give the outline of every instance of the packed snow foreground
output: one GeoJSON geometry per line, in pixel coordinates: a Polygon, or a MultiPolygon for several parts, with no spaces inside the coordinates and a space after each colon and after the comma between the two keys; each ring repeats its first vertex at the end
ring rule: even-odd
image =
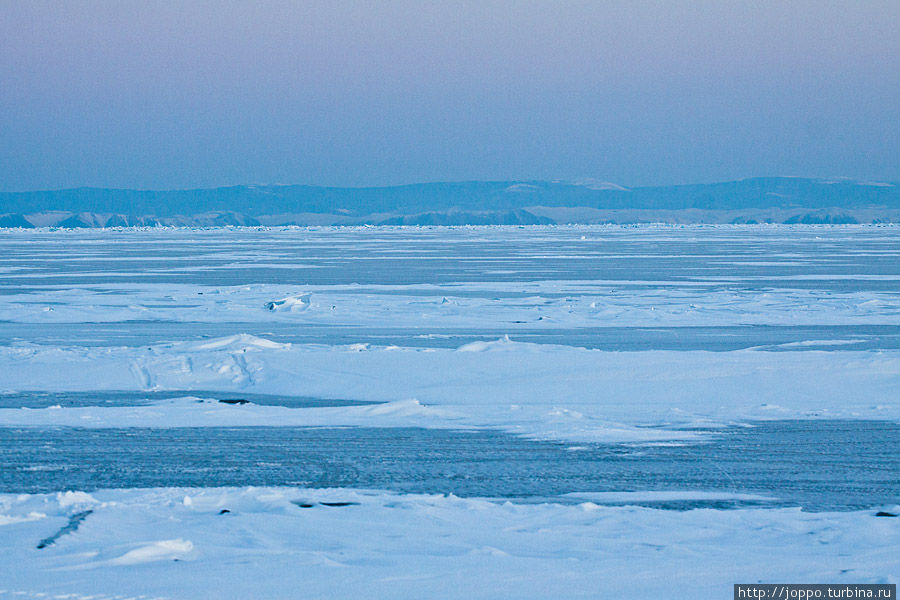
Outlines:
{"type": "MultiPolygon", "coordinates": [[[[418,427],[432,429],[486,429],[568,444],[613,443],[702,443],[716,429],[775,419],[855,419],[900,421],[900,350],[854,351],[855,339],[822,337],[785,344],[775,352],[752,348],[723,352],[693,350],[613,351],[516,341],[516,332],[449,347],[281,342],[249,324],[375,328],[385,324],[440,336],[444,328],[464,327],[494,332],[499,324],[528,322],[533,329],[615,326],[788,325],[900,325],[900,298],[895,292],[866,290],[799,288],[693,290],[697,281],[644,283],[634,290],[597,281],[483,282],[357,288],[353,285],[212,284],[107,281],[76,286],[43,281],[30,287],[25,273],[0,303],[0,321],[36,328],[71,323],[228,323],[230,335],[128,345],[48,344],[18,338],[0,347],[0,396],[21,392],[178,391],[181,397],[128,406],[0,407],[0,428],[339,427],[418,427]],[[361,401],[361,405],[292,407],[222,403],[203,394],[212,391],[361,401]],[[514,299],[502,295],[520,287],[514,299]]],[[[0,493],[0,598],[386,598],[729,598],[735,583],[770,582],[835,583],[900,583],[900,518],[877,518],[874,511],[806,512],[798,508],[661,510],[646,506],[655,499],[728,498],[722,492],[660,491],[574,494],[542,502],[397,493],[380,489],[243,488],[61,490],[47,494],[0,493]]],[[[102,233],[84,239],[87,255],[102,247],[102,233]]],[[[597,231],[587,228],[567,234],[574,244],[597,231]]],[[[11,234],[1,242],[22,252],[20,239],[11,234]]],[[[795,249],[787,260],[814,260],[795,249]]],[[[23,267],[13,264],[0,273],[16,274],[23,267]]],[[[138,231],[118,236],[166,236],[138,231]]],[[[472,236],[514,236],[502,231],[472,236]]]]}
{"type": "Polygon", "coordinates": [[[156,489],[0,497],[4,568],[0,594],[10,598],[387,598],[729,598],[733,583],[765,581],[895,582],[900,533],[895,519],[876,518],[864,513],[803,513],[799,509],[667,511],[636,507],[607,507],[587,501],[574,505],[505,503],[431,495],[401,495],[361,490],[307,490],[280,488],[237,489],[156,489]],[[35,545],[90,510],[75,532],[61,536],[40,551],[35,545]]]}

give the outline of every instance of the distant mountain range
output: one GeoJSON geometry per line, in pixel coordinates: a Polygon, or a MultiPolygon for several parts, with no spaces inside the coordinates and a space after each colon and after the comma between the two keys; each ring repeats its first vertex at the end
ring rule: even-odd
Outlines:
{"type": "Polygon", "coordinates": [[[235,186],[210,189],[153,191],[88,188],[27,192],[0,192],[0,227],[73,227],[280,225],[440,225],[669,222],[674,223],[845,223],[900,222],[900,183],[777,177],[747,179],[723,183],[630,188],[599,181],[560,182],[534,181],[432,183],[386,187],[346,188],[288,185],[235,186]]]}

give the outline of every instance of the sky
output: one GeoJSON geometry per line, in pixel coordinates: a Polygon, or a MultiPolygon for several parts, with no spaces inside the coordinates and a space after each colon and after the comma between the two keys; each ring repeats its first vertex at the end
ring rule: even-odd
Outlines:
{"type": "Polygon", "coordinates": [[[274,183],[360,186],[460,180],[573,180],[592,178],[632,186],[706,182],[779,175],[900,181],[900,4],[897,0],[615,1],[443,1],[161,2],[0,0],[0,191],[16,191],[86,186],[159,189],[274,183]]]}

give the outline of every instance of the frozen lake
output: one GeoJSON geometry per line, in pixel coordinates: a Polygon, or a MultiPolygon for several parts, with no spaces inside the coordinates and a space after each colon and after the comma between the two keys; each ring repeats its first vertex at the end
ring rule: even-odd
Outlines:
{"type": "Polygon", "coordinates": [[[900,343],[900,236],[895,228],[856,227],[682,228],[561,227],[557,228],[355,229],[0,232],[0,343],[136,345],[247,333],[283,342],[318,344],[362,343],[422,347],[455,347],[472,341],[509,335],[514,340],[624,351],[662,349],[726,351],[752,347],[812,349],[845,350],[896,349],[900,343]],[[287,319],[263,313],[262,305],[283,295],[304,292],[334,312],[287,319]],[[239,304],[233,294],[243,286],[252,287],[239,304]]]}
{"type": "Polygon", "coordinates": [[[0,548],[0,597],[214,598],[224,580],[235,597],[360,597],[444,597],[449,584],[466,598],[594,596],[657,598],[696,589],[695,597],[726,597],[738,581],[893,582],[900,545],[900,488],[900,229],[891,227],[602,227],[82,231],[0,231],[0,548]]]}
{"type": "Polygon", "coordinates": [[[630,286],[657,286],[655,282],[686,283],[707,288],[762,287],[822,288],[859,291],[900,291],[898,232],[894,227],[575,227],[440,228],[342,228],[250,230],[207,230],[23,232],[3,231],[0,240],[5,293],[47,285],[88,286],[103,283],[200,283],[217,286],[263,283],[306,285],[404,285],[467,282],[517,282],[543,280],[607,281],[630,286]]]}
{"type": "MultiPolygon", "coordinates": [[[[900,343],[900,231],[890,227],[554,227],[546,228],[433,228],[0,232],[0,343],[19,364],[0,379],[0,407],[16,417],[0,430],[0,491],[19,492],[154,486],[343,486],[488,497],[559,498],[570,492],[705,490],[775,496],[768,506],[802,506],[811,510],[848,510],[890,503],[900,497],[897,418],[872,419],[892,410],[890,370],[874,364],[869,369],[886,377],[870,389],[847,379],[848,393],[823,381],[826,397],[799,380],[798,368],[815,383],[817,369],[841,380],[842,368],[869,383],[859,361],[890,360],[900,343]],[[317,427],[281,427],[278,415],[229,426],[190,427],[190,415],[170,421],[155,402],[187,395],[293,409],[289,418],[315,410],[317,427]],[[701,429],[708,423],[755,422],[752,428],[729,427],[703,443],[657,446],[591,442],[608,437],[639,440],[657,425],[701,429]],[[465,417],[466,432],[406,415],[398,419],[368,411],[380,403],[419,398],[413,412],[447,403],[465,417]],[[455,351],[500,339],[512,342],[482,360],[455,351]],[[521,373],[541,372],[544,362],[559,370],[550,381],[531,386],[521,373]],[[147,410],[156,425],[141,429],[143,413],[105,418],[122,407],[147,410]],[[729,383],[705,382],[707,372],[744,376],[729,383]],[[492,363],[505,373],[528,358],[518,375],[489,375],[492,363]],[[87,420],[104,428],[56,426],[87,420]],[[807,416],[841,416],[841,420],[797,420],[807,416]],[[747,404],[738,411],[722,393],[747,404]],[[104,374],[78,379],[86,367],[104,374]],[[627,398],[631,408],[603,396],[627,398]],[[496,429],[545,439],[525,439],[496,429]],[[357,359],[348,349],[365,350],[357,359]]],[[[655,504],[664,507],[743,507],[752,501],[655,504]]]]}

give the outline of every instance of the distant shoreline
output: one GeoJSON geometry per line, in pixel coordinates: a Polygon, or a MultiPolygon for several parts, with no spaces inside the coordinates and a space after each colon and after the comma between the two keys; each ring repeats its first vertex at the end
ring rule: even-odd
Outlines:
{"type": "Polygon", "coordinates": [[[338,188],[307,186],[241,186],[192,190],[152,191],[89,188],[49,191],[0,193],[0,227],[44,227],[81,228],[149,226],[215,226],[506,225],[675,223],[679,224],[875,224],[900,222],[900,184],[778,177],[748,179],[723,183],[634,188],[628,189],[613,184],[550,182],[541,181],[437,183],[371,188],[338,188]]]}

